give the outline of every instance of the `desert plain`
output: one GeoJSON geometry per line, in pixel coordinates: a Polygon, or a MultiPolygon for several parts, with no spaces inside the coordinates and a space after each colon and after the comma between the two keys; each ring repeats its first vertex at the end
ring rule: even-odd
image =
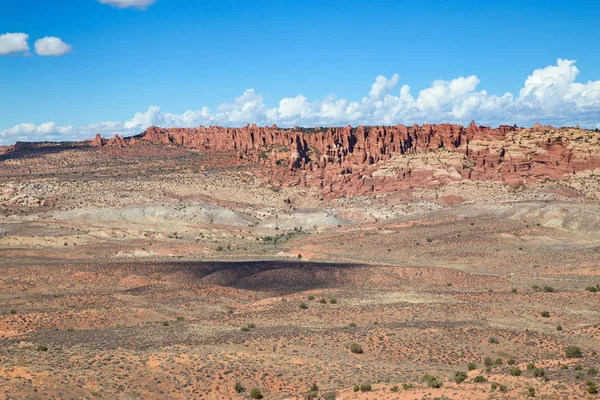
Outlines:
{"type": "MultiPolygon", "coordinates": [[[[497,133],[468,133],[470,150],[460,151],[467,141],[427,142],[410,151],[403,145],[393,150],[379,138],[366,153],[332,131],[327,145],[297,136],[281,148],[275,141],[232,148],[168,139],[167,133],[152,131],[152,140],[120,138],[73,143],[19,144],[0,152],[0,399],[240,399],[261,396],[266,399],[509,399],[517,398],[576,399],[598,398],[600,347],[600,133],[583,129],[541,127],[497,133]],[[310,157],[324,162],[310,166],[310,157]]],[[[321,130],[301,132],[308,138],[321,130]]]]}

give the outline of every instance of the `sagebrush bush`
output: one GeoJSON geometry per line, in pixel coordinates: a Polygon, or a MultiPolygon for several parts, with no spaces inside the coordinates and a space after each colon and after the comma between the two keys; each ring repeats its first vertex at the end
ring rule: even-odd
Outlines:
{"type": "Polygon", "coordinates": [[[355,354],[362,354],[363,352],[363,350],[361,346],[357,343],[352,343],[352,344],[350,347],[350,351],[355,354]]]}

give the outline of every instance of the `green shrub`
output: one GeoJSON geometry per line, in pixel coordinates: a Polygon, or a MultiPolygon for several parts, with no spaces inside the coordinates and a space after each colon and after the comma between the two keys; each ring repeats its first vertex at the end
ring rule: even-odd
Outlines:
{"type": "Polygon", "coordinates": [[[352,343],[352,344],[350,347],[350,351],[355,354],[362,354],[363,352],[363,350],[361,346],[357,343],[352,343]]]}
{"type": "Polygon", "coordinates": [[[356,392],[358,392],[360,390],[360,386],[358,385],[354,385],[353,387],[353,391],[356,392]]]}
{"type": "Polygon", "coordinates": [[[302,301],[299,305],[299,308],[302,309],[306,309],[309,307],[303,302],[302,301]]]}
{"type": "Polygon", "coordinates": [[[467,365],[467,369],[468,371],[472,371],[476,369],[477,369],[477,364],[473,362],[469,362],[467,365]]]}
{"type": "Polygon", "coordinates": [[[504,393],[508,391],[508,389],[506,385],[500,385],[499,387],[499,391],[501,392],[505,392],[504,393]]]}
{"type": "Polygon", "coordinates": [[[308,295],[308,300],[311,301],[315,299],[315,296],[311,295],[309,297],[308,295]]]}
{"type": "Polygon", "coordinates": [[[240,382],[236,382],[234,386],[234,389],[236,393],[241,393],[245,391],[245,389],[240,382]]]}
{"type": "Polygon", "coordinates": [[[528,363],[526,368],[528,369],[526,370],[534,370],[536,368],[534,363],[528,363]]]}
{"type": "Polygon", "coordinates": [[[482,383],[487,382],[487,380],[484,376],[478,375],[473,380],[474,383],[482,383]]]}
{"type": "Polygon", "coordinates": [[[535,378],[536,377],[543,377],[547,374],[545,374],[545,370],[542,368],[536,368],[533,370],[535,378]]]}
{"type": "Polygon", "coordinates": [[[594,293],[598,291],[598,289],[594,286],[589,286],[584,289],[589,292],[594,292],[594,293]]]}
{"type": "Polygon", "coordinates": [[[318,392],[319,390],[319,388],[317,384],[315,383],[314,382],[311,386],[310,391],[313,392],[318,392]]]}
{"type": "Polygon", "coordinates": [[[513,359],[509,359],[508,361],[507,359],[507,364],[509,365],[513,365],[515,364],[515,360],[513,359]]]}
{"type": "Polygon", "coordinates": [[[439,388],[442,386],[442,382],[435,377],[431,375],[427,374],[428,375],[424,375],[423,380],[424,381],[428,384],[429,387],[434,388],[439,388]]]}
{"type": "Polygon", "coordinates": [[[586,383],[587,387],[587,392],[590,394],[596,394],[598,393],[598,389],[596,384],[595,383],[591,381],[587,381],[586,383]]]}
{"type": "Polygon", "coordinates": [[[589,368],[587,371],[588,375],[597,375],[598,371],[597,369],[593,368],[589,368]]]}
{"type": "Polygon", "coordinates": [[[358,325],[354,322],[352,322],[348,324],[347,327],[350,328],[356,328],[357,326],[358,325]]]}
{"type": "Polygon", "coordinates": [[[326,304],[327,303],[326,299],[322,298],[319,302],[322,304],[326,304]]]}
{"type": "Polygon", "coordinates": [[[297,257],[300,261],[302,259],[302,255],[300,254],[299,253],[297,257]]]}
{"type": "Polygon", "coordinates": [[[494,337],[490,337],[488,340],[488,343],[493,344],[497,344],[499,343],[498,339],[494,337]]]}
{"type": "Polygon", "coordinates": [[[360,385],[360,391],[363,392],[367,392],[371,391],[372,388],[370,383],[365,383],[360,385]]]}
{"type": "Polygon", "coordinates": [[[569,366],[568,368],[568,365],[564,364],[560,366],[560,369],[564,370],[568,370],[569,366]]]}
{"type": "Polygon", "coordinates": [[[582,379],[584,375],[583,372],[578,372],[575,374],[575,378],[578,379],[582,379]]]}
{"type": "Polygon", "coordinates": [[[556,328],[557,331],[562,331],[563,329],[561,325],[559,323],[556,328]]]}
{"type": "Polygon", "coordinates": [[[44,352],[48,351],[48,347],[44,345],[40,345],[37,347],[37,351],[44,352]]]}
{"type": "Polygon", "coordinates": [[[402,386],[404,390],[408,390],[413,388],[413,385],[409,383],[403,383],[402,386]]]}
{"type": "Polygon", "coordinates": [[[543,290],[544,292],[548,292],[549,293],[554,292],[554,289],[550,286],[544,286],[543,290]]]}
{"type": "Polygon", "coordinates": [[[511,367],[509,371],[511,376],[519,376],[521,375],[521,371],[520,368],[516,367],[511,367]]]}
{"type": "Polygon", "coordinates": [[[460,371],[456,371],[454,375],[453,381],[459,384],[466,380],[468,376],[467,375],[465,372],[460,371]]]}
{"type": "Polygon", "coordinates": [[[323,399],[326,400],[335,400],[336,398],[336,393],[332,392],[328,392],[323,395],[323,399]]]}
{"type": "Polygon", "coordinates": [[[576,346],[568,346],[565,350],[565,354],[567,358],[581,358],[584,356],[583,355],[580,348],[576,346]]]}
{"type": "Polygon", "coordinates": [[[494,360],[494,365],[498,366],[503,365],[503,360],[500,358],[496,358],[498,359],[494,360]]]}
{"type": "Polygon", "coordinates": [[[484,365],[487,367],[491,367],[493,365],[493,361],[490,357],[486,357],[484,360],[484,365]]]}
{"type": "Polygon", "coordinates": [[[241,327],[241,331],[246,332],[250,331],[250,328],[246,326],[242,326],[244,327],[241,327]]]}
{"type": "Polygon", "coordinates": [[[252,388],[249,393],[249,397],[255,399],[262,399],[263,397],[259,388],[252,388]]]}
{"type": "Polygon", "coordinates": [[[532,387],[528,387],[527,390],[527,395],[530,397],[535,397],[535,389],[532,387]]]}
{"type": "Polygon", "coordinates": [[[549,318],[550,317],[550,313],[547,311],[544,311],[540,312],[540,315],[545,318],[549,318]]]}
{"type": "Polygon", "coordinates": [[[395,393],[399,391],[399,387],[397,386],[393,386],[390,390],[390,391],[395,393]]]}
{"type": "Polygon", "coordinates": [[[337,304],[337,302],[336,298],[331,298],[330,300],[330,304],[337,304]]]}
{"type": "Polygon", "coordinates": [[[583,368],[580,364],[576,364],[574,367],[574,370],[577,371],[582,371],[583,369],[583,368]]]}

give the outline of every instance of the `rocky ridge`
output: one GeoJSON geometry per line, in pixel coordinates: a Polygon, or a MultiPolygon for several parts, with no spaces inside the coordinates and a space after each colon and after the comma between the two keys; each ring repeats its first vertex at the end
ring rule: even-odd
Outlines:
{"type": "Polygon", "coordinates": [[[531,128],[502,125],[496,129],[472,123],[468,126],[445,124],[436,125],[345,127],[281,129],[274,125],[270,127],[247,126],[240,128],[207,127],[191,128],[165,128],[151,127],[141,134],[130,138],[116,135],[108,140],[98,135],[90,142],[94,146],[124,147],[154,143],[187,147],[208,151],[235,151],[240,162],[256,163],[263,166],[260,173],[266,183],[303,186],[320,188],[325,196],[349,196],[419,187],[439,187],[452,182],[467,180],[493,180],[516,186],[532,184],[542,181],[561,179],[564,175],[585,171],[600,173],[600,132],[574,128],[555,128],[538,124],[531,128]]]}

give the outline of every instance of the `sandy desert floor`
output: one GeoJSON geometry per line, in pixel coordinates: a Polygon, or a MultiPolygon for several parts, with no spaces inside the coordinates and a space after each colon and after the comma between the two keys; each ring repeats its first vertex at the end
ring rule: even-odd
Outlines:
{"type": "Polygon", "coordinates": [[[593,389],[600,385],[600,213],[597,176],[579,175],[533,187],[515,189],[491,182],[463,182],[437,189],[420,189],[346,199],[325,200],[316,189],[265,186],[248,167],[230,166],[233,153],[212,157],[188,149],[148,147],[142,152],[135,149],[60,148],[0,159],[0,399],[243,399],[256,387],[266,399],[348,398],[353,399],[484,399],[521,398],[574,399],[598,398],[593,389]]]}

